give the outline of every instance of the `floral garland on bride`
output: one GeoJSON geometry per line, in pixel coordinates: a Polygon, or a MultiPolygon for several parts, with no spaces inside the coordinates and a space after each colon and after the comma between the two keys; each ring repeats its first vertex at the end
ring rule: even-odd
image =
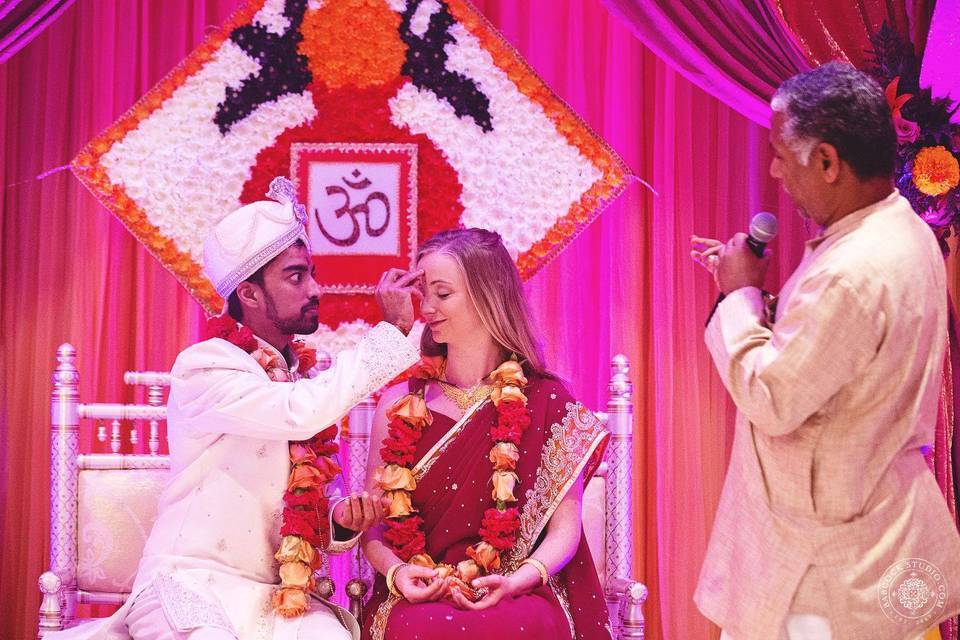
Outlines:
{"type": "MultiPolygon", "coordinates": [[[[331,426],[305,441],[289,442],[291,469],[283,499],[284,504],[281,533],[282,539],[274,558],[280,563],[279,574],[281,583],[273,598],[273,608],[282,617],[297,617],[309,609],[309,594],[315,587],[314,571],[322,565],[322,552],[329,545],[329,501],[324,487],[340,473],[340,468],[332,457],[338,450],[338,444],[333,441],[337,434],[337,426],[331,426]]],[[[207,323],[206,338],[222,338],[249,353],[260,365],[273,382],[291,382],[293,378],[281,356],[274,350],[261,346],[252,331],[225,315],[212,318],[207,323]]],[[[304,375],[317,364],[316,350],[295,339],[290,344],[298,359],[298,374],[304,375]]]]}
{"type": "MultiPolygon", "coordinates": [[[[402,561],[436,569],[439,578],[452,577],[467,597],[476,600],[477,594],[469,585],[474,578],[499,571],[501,567],[501,553],[515,546],[520,525],[519,510],[509,505],[518,501],[512,493],[518,480],[516,469],[520,457],[519,446],[523,434],[530,424],[530,415],[523,389],[527,383],[520,364],[513,360],[503,363],[489,375],[494,387],[490,397],[497,410],[497,417],[490,427],[490,437],[493,445],[488,456],[493,466],[493,507],[486,509],[479,532],[482,541],[467,549],[467,558],[454,566],[437,562],[425,552],[425,535],[422,528],[423,521],[412,504],[412,494],[417,485],[413,470],[417,445],[423,434],[423,430],[432,423],[433,418],[421,391],[402,396],[387,410],[388,434],[384,440],[381,455],[384,465],[377,470],[376,480],[391,502],[385,520],[387,528],[383,538],[402,561]]],[[[424,358],[414,372],[415,377],[425,379],[439,379],[443,359],[424,358]]]]}

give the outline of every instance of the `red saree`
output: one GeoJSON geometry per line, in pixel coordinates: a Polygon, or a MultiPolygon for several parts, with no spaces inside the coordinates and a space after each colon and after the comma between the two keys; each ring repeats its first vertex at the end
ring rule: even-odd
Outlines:
{"type": "MultiPolygon", "coordinates": [[[[572,561],[545,586],[482,611],[462,611],[447,601],[413,604],[388,594],[384,577],[378,574],[366,611],[362,634],[365,640],[449,639],[570,638],[577,640],[611,639],[604,595],[583,535],[572,561]]],[[[507,574],[513,571],[535,549],[551,515],[581,472],[587,480],[599,465],[608,435],[595,416],[575,402],[560,382],[532,376],[526,390],[532,423],[522,436],[517,472],[520,479],[517,506],[521,512],[521,527],[517,545],[502,556],[507,574]]],[[[456,563],[466,558],[466,548],[480,541],[479,531],[482,515],[490,505],[489,427],[496,414],[493,405],[487,401],[459,429],[451,418],[433,411],[434,423],[426,429],[417,447],[418,468],[422,469],[412,501],[423,519],[427,553],[438,562],[456,563]],[[441,441],[444,447],[426,465],[423,457],[441,441]]],[[[426,381],[413,379],[410,390],[418,390],[426,381]]]]}

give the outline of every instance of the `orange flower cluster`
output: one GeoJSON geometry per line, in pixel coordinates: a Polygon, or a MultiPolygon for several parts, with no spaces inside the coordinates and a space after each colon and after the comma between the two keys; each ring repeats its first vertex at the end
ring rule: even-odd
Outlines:
{"type": "Polygon", "coordinates": [[[921,148],[915,157],[913,167],[913,180],[918,189],[925,194],[931,196],[939,196],[947,193],[960,184],[960,163],[954,155],[943,146],[921,148]]]}
{"type": "Polygon", "coordinates": [[[320,567],[321,555],[318,550],[325,548],[329,541],[329,530],[327,520],[329,513],[329,501],[325,494],[325,487],[341,470],[329,454],[336,451],[337,447],[333,441],[338,429],[334,425],[308,441],[290,442],[289,453],[292,466],[284,496],[283,525],[281,529],[282,541],[274,557],[280,564],[279,575],[282,586],[274,593],[273,608],[282,617],[297,617],[309,609],[309,592],[316,588],[313,572],[320,567]]]}
{"type": "Polygon", "coordinates": [[[385,0],[327,0],[320,8],[306,12],[301,29],[304,38],[298,50],[309,59],[309,67],[315,79],[333,89],[347,86],[364,87],[383,84],[398,77],[406,57],[407,47],[399,36],[400,16],[388,6],[385,0]]]}
{"type": "Polygon", "coordinates": [[[592,185],[577,204],[572,205],[568,213],[554,224],[544,237],[518,258],[517,265],[522,278],[527,279],[538,269],[555,257],[586,226],[595,219],[610,202],[625,189],[630,171],[613,151],[571,110],[555,95],[513,48],[498,35],[488,21],[465,0],[446,0],[451,13],[482,45],[491,55],[494,63],[503,70],[523,94],[541,106],[548,117],[555,122],[560,133],[602,172],[603,177],[592,185]]]}

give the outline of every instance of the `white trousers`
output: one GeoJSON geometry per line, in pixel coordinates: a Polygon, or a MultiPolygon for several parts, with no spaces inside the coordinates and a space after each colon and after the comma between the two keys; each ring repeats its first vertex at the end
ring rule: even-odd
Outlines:
{"type": "MultiPolygon", "coordinates": [[[[181,632],[172,626],[163,610],[161,601],[151,585],[144,589],[137,597],[126,617],[126,622],[131,640],[237,640],[233,633],[218,627],[200,627],[187,632],[181,632]]],[[[351,640],[352,634],[340,624],[332,614],[315,605],[314,609],[305,613],[299,625],[294,625],[289,621],[277,618],[273,636],[274,640],[293,640],[322,638],[332,640],[351,640]]]]}
{"type": "MultiPolygon", "coordinates": [[[[829,620],[822,616],[811,614],[789,614],[780,633],[779,640],[833,640],[829,620]]],[[[722,630],[720,640],[734,640],[731,636],[722,630]]],[[[912,636],[912,640],[921,640],[926,633],[922,633],[912,636]]]]}

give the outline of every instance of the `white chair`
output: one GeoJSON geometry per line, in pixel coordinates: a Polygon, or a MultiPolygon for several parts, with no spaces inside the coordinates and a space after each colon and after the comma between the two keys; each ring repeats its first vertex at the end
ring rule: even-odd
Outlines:
{"type": "MultiPolygon", "coordinates": [[[[166,419],[164,392],[169,385],[169,373],[129,372],[123,377],[126,384],[147,386],[147,404],[84,404],[79,401],[75,348],[66,343],[58,349],[51,405],[51,497],[50,566],[38,579],[42,598],[37,636],[75,624],[77,604],[122,604],[129,594],[145,541],[156,515],[157,501],[169,471],[169,458],[160,452],[159,424],[166,419]],[[98,440],[110,440],[112,454],[79,454],[79,420],[96,420],[98,440]],[[119,454],[124,436],[136,444],[141,429],[135,428],[138,421],[148,431],[148,454],[119,454]]],[[[630,579],[632,555],[630,483],[632,435],[631,385],[625,356],[614,357],[607,412],[601,415],[612,434],[604,463],[585,491],[584,526],[605,590],[615,636],[624,639],[644,638],[642,605],[648,595],[645,585],[630,579]]],[[[354,408],[344,422],[341,461],[350,491],[362,490],[375,402],[369,398],[354,408]]],[[[345,593],[351,610],[359,615],[374,574],[359,552],[330,558],[329,573],[337,580],[347,579],[345,593]]],[[[334,597],[334,579],[319,580],[318,589],[324,597],[334,597]]]]}

